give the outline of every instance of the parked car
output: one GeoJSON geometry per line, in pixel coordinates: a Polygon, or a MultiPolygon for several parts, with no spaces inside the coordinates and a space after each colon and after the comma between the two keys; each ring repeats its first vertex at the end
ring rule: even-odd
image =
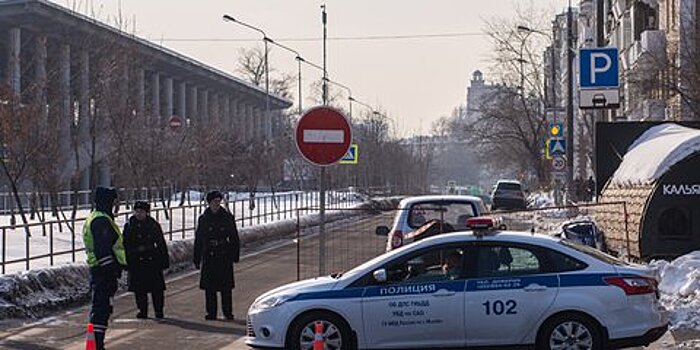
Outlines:
{"type": "Polygon", "coordinates": [[[590,220],[582,220],[567,223],[563,225],[562,230],[559,236],[580,244],[592,247],[605,252],[605,243],[602,231],[600,231],[596,224],[590,220]]]}
{"type": "Polygon", "coordinates": [[[520,182],[513,180],[499,180],[494,187],[491,197],[491,210],[504,209],[508,210],[513,209],[524,209],[527,207],[522,184],[520,182]]]}
{"type": "Polygon", "coordinates": [[[430,221],[439,221],[450,226],[452,230],[465,230],[467,219],[483,215],[488,211],[480,197],[459,195],[440,195],[438,196],[419,196],[406,198],[401,201],[395,216],[392,228],[385,226],[378,226],[375,234],[387,236],[387,251],[397,248],[414,241],[416,231],[430,221]]]}
{"type": "Polygon", "coordinates": [[[592,248],[547,235],[497,230],[486,218],[472,218],[469,225],[482,230],[437,235],[386,253],[342,274],[311,279],[282,286],[260,295],[248,310],[246,344],[253,347],[297,350],[306,349],[385,349],[491,347],[508,348],[527,346],[543,350],[562,349],[598,350],[647,345],[659,339],[667,331],[668,319],[660,303],[654,270],[646,266],[628,264],[592,248]]]}

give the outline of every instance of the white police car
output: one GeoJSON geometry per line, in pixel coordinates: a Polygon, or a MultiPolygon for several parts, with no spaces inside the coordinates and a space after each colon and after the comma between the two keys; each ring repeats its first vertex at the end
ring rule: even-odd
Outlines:
{"type": "MultiPolygon", "coordinates": [[[[659,303],[654,272],[646,267],[628,264],[591,248],[545,235],[503,231],[451,233],[428,238],[381,255],[339,276],[313,279],[282,286],[258,297],[249,309],[246,344],[253,347],[295,349],[346,349],[365,348],[380,349],[528,345],[536,344],[538,349],[607,349],[625,346],[646,345],[661,337],[667,328],[667,320],[659,303]]],[[[470,225],[494,225],[488,218],[470,219],[470,225]]]]}

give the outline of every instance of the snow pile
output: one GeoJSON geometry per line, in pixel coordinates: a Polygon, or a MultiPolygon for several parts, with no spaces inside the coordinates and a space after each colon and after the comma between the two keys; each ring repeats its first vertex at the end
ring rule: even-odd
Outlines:
{"type": "MultiPolygon", "coordinates": [[[[0,320],[10,318],[39,318],[55,311],[87,302],[90,298],[89,269],[85,263],[76,263],[0,276],[0,320]]],[[[242,246],[246,247],[285,237],[296,232],[297,219],[289,219],[281,221],[239,229],[242,246]]],[[[369,201],[359,205],[351,210],[329,210],[326,215],[326,222],[341,222],[359,215],[376,214],[381,211],[396,208],[401,198],[396,197],[369,201]]],[[[165,273],[166,275],[192,268],[193,238],[168,242],[171,266],[165,273]]],[[[320,221],[319,214],[305,216],[299,220],[305,235],[316,232],[306,228],[317,226],[320,221]]],[[[120,282],[120,290],[126,290],[126,273],[124,273],[120,282]]],[[[80,259],[84,259],[84,254],[80,254],[80,259]]]]}
{"type": "Polygon", "coordinates": [[[691,329],[700,331],[700,251],[695,251],[680,257],[671,262],[663,261],[654,261],[649,265],[657,268],[661,279],[659,287],[661,293],[661,301],[665,308],[670,312],[671,326],[671,330],[682,329],[691,329]]]}
{"type": "Polygon", "coordinates": [[[530,194],[527,200],[529,208],[540,208],[551,207],[555,206],[554,196],[552,192],[538,192],[530,194]]]}
{"type": "Polygon", "coordinates": [[[650,128],[632,144],[625,155],[621,164],[611,179],[611,183],[621,186],[653,183],[657,180],[674,165],[691,155],[700,151],[700,130],[684,127],[677,124],[667,123],[650,128]]]}

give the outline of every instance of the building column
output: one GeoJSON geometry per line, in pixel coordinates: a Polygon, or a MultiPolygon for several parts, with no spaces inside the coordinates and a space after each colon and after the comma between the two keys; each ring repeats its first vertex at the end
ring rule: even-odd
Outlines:
{"type": "Polygon", "coordinates": [[[198,88],[195,86],[191,86],[190,90],[190,94],[189,111],[188,116],[190,120],[190,125],[193,125],[200,122],[200,115],[198,111],[198,88]]]}
{"type": "Polygon", "coordinates": [[[19,98],[21,91],[21,68],[20,64],[21,42],[21,29],[16,27],[9,30],[8,57],[8,67],[7,72],[8,84],[15,98],[19,98]]]}
{"type": "Polygon", "coordinates": [[[255,132],[253,104],[247,104],[246,107],[245,119],[246,131],[246,141],[248,142],[252,142],[254,138],[255,132]]]}
{"type": "Polygon", "coordinates": [[[210,121],[213,126],[217,126],[218,128],[219,116],[219,94],[215,92],[212,92],[210,99],[211,101],[209,110],[210,112],[210,121]]]}
{"type": "Polygon", "coordinates": [[[160,98],[160,77],[159,73],[154,71],[152,77],[151,95],[152,101],[151,106],[153,121],[155,124],[160,125],[161,114],[160,111],[161,107],[160,98]]]}
{"type": "Polygon", "coordinates": [[[210,123],[210,119],[211,115],[210,116],[209,96],[209,92],[207,89],[203,89],[202,94],[202,101],[201,116],[202,124],[207,125],[210,123]]]}
{"type": "MultiPolygon", "coordinates": [[[[59,129],[59,153],[62,157],[67,158],[70,153],[71,137],[71,126],[73,122],[72,106],[71,79],[71,47],[67,44],[61,44],[59,50],[59,94],[60,98],[59,129]]],[[[67,159],[63,160],[64,165],[67,159]]]]}
{"type": "Polygon", "coordinates": [[[167,77],[165,80],[165,85],[164,89],[165,97],[165,111],[163,121],[166,123],[173,114],[174,101],[173,100],[173,81],[172,77],[167,77]]]}
{"type": "Polygon", "coordinates": [[[38,35],[35,40],[34,67],[35,75],[34,79],[35,79],[34,83],[37,87],[35,92],[34,101],[38,105],[40,116],[40,123],[47,126],[48,122],[47,90],[47,71],[46,67],[47,61],[47,39],[45,35],[38,35]]]}
{"type": "Polygon", "coordinates": [[[270,109],[269,113],[263,113],[264,117],[263,118],[262,128],[263,139],[270,140],[272,136],[272,120],[274,117],[275,111],[271,110],[270,109]]]}
{"type": "MultiPolygon", "coordinates": [[[[80,51],[79,66],[79,111],[78,132],[79,140],[78,144],[88,143],[90,126],[90,78],[90,72],[89,67],[90,61],[89,52],[85,50],[80,51]]],[[[80,184],[80,189],[85,190],[90,189],[90,168],[88,164],[81,173],[80,184]]]]}
{"type": "Polygon", "coordinates": [[[187,104],[186,99],[187,101],[187,95],[186,84],[184,81],[179,83],[179,89],[178,87],[179,93],[178,92],[179,97],[179,101],[178,113],[184,123],[186,123],[187,115],[188,115],[187,110],[187,104]]]}
{"type": "Polygon", "coordinates": [[[137,71],[137,75],[136,77],[137,81],[136,86],[137,93],[136,108],[138,117],[143,117],[145,114],[145,71],[139,68],[137,71]]]}
{"type": "Polygon", "coordinates": [[[223,110],[221,120],[222,127],[225,129],[229,129],[231,124],[230,107],[230,97],[228,94],[224,94],[223,99],[223,110]]]}
{"type": "Polygon", "coordinates": [[[255,108],[254,109],[253,121],[254,129],[254,134],[253,136],[254,140],[259,141],[262,137],[262,126],[263,128],[262,121],[264,112],[261,108],[257,107],[255,108]]]}

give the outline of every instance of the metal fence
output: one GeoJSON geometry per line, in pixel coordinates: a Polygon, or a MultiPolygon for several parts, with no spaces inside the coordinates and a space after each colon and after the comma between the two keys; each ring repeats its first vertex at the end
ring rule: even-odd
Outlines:
{"type": "MultiPolygon", "coordinates": [[[[78,209],[88,209],[92,207],[92,200],[91,202],[92,191],[88,190],[82,190],[80,191],[67,191],[57,192],[53,194],[45,192],[22,192],[18,193],[19,198],[25,211],[28,215],[34,212],[49,212],[53,206],[60,210],[67,210],[72,209],[74,200],[78,209]]],[[[142,199],[148,199],[152,201],[167,201],[174,195],[173,188],[169,187],[162,187],[160,188],[120,188],[119,193],[125,200],[142,199]]],[[[0,192],[0,215],[18,214],[17,204],[13,193],[9,192],[0,192]]]]}
{"type": "MultiPolygon", "coordinates": [[[[380,225],[390,226],[395,214],[396,210],[376,211],[369,211],[365,209],[350,208],[336,213],[331,212],[327,214],[328,222],[325,228],[325,258],[321,261],[320,257],[319,228],[312,223],[306,224],[299,222],[297,226],[296,247],[296,270],[297,280],[317,277],[323,274],[341,273],[385,252],[387,236],[375,235],[375,228],[380,225]]],[[[303,210],[315,214],[319,213],[318,208],[309,209],[304,208],[303,210]]]]}
{"type": "MultiPolygon", "coordinates": [[[[75,219],[70,218],[68,213],[62,212],[58,219],[17,225],[0,225],[0,256],[0,267],[2,274],[76,261],[76,253],[83,251],[82,236],[82,227],[90,209],[83,209],[75,219]],[[31,237],[25,233],[27,229],[31,232],[31,237]]],[[[307,215],[313,213],[309,210],[300,210],[300,208],[317,206],[320,198],[318,192],[300,192],[299,191],[242,198],[248,195],[227,193],[228,200],[223,203],[235,217],[239,228],[295,218],[298,215],[307,215]]],[[[198,217],[208,207],[204,201],[198,200],[193,204],[169,207],[159,207],[159,203],[155,202],[150,215],[160,222],[167,239],[172,240],[186,239],[193,236],[198,217]]],[[[349,208],[365,199],[353,191],[345,189],[326,191],[326,202],[329,210],[349,208]]],[[[114,219],[118,225],[123,226],[131,212],[119,212],[114,219]]]]}
{"type": "MultiPolygon", "coordinates": [[[[358,209],[345,210],[331,218],[332,222],[328,224],[325,233],[325,251],[321,259],[318,227],[299,223],[295,242],[297,250],[297,280],[346,271],[385,252],[389,237],[377,235],[374,228],[381,225],[391,228],[395,218],[400,212],[410,210],[404,208],[369,212],[358,209]]],[[[627,222],[627,204],[623,202],[611,202],[540,208],[514,211],[497,211],[486,215],[498,217],[502,219],[508,230],[540,233],[553,235],[561,232],[562,225],[567,222],[590,219],[595,222],[602,215],[609,215],[613,212],[622,223],[627,222]]],[[[440,224],[415,228],[411,235],[417,239],[421,239],[442,233],[446,229],[466,230],[466,222],[454,222],[465,218],[457,213],[448,212],[436,205],[435,207],[421,207],[421,211],[432,211],[432,215],[425,215],[448,225],[440,224]]],[[[634,230],[625,224],[625,234],[604,236],[609,249],[620,255],[634,248],[636,234],[634,230]]],[[[319,209],[304,209],[316,213],[319,209]]]]}

